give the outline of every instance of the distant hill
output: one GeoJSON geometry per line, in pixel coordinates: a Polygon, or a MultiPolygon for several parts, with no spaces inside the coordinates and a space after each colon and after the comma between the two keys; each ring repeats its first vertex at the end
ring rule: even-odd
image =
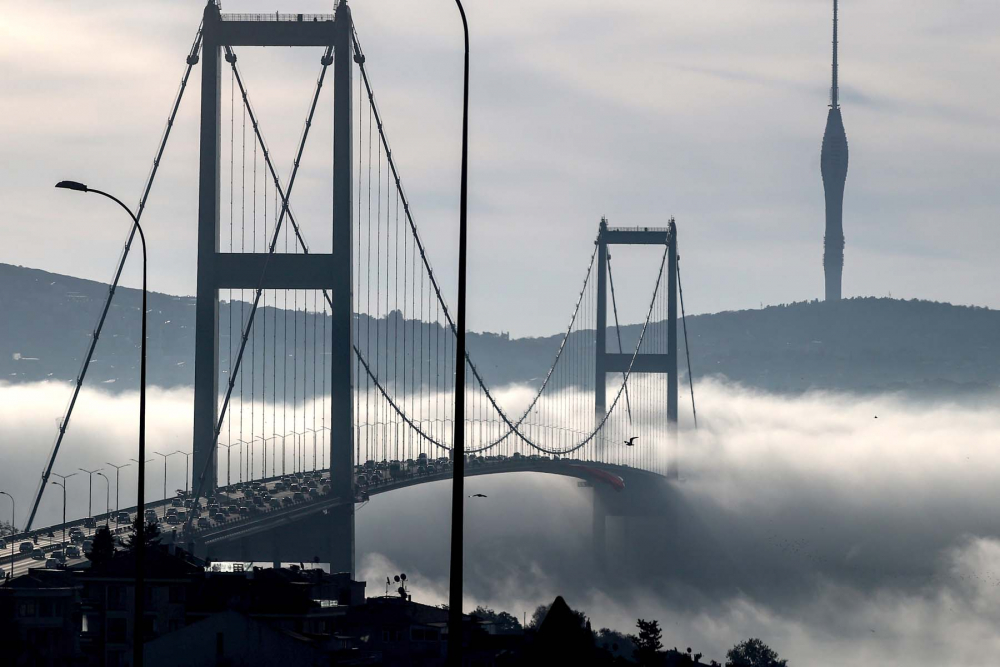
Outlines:
{"type": "MultiPolygon", "coordinates": [[[[809,302],[689,317],[687,322],[694,376],[718,375],[749,386],[777,392],[796,393],[811,389],[856,391],[902,391],[937,395],[992,390],[1000,387],[1000,311],[915,300],[905,301],[882,298],[854,298],[835,303],[809,302]]],[[[53,379],[74,381],[108,290],[106,284],[0,263],[0,379],[13,383],[53,379]]],[[[150,382],[165,387],[187,386],[193,382],[194,297],[150,294],[150,382]]],[[[138,374],[139,291],[119,289],[87,377],[87,385],[114,391],[136,387],[138,374]]],[[[562,336],[512,339],[492,333],[473,334],[469,338],[469,350],[490,385],[541,381],[562,336]]],[[[260,315],[272,328],[254,342],[267,348],[302,352],[302,332],[322,331],[323,319],[300,313],[298,345],[290,326],[287,343],[281,325],[285,313],[269,305],[260,315]]],[[[427,340],[448,338],[440,327],[401,320],[397,314],[372,323],[373,330],[422,332],[427,340]]],[[[254,371],[269,376],[282,371],[283,354],[254,371]]],[[[625,349],[634,348],[640,326],[622,327],[625,349]]],[[[240,303],[233,303],[233,345],[239,341],[240,303]]],[[[569,345],[592,349],[593,334],[574,336],[569,345]]],[[[229,342],[223,326],[221,368],[228,367],[229,342]]],[[[221,322],[229,322],[229,304],[220,305],[221,322]]],[[[367,316],[360,317],[359,329],[369,324],[367,316]]]]}

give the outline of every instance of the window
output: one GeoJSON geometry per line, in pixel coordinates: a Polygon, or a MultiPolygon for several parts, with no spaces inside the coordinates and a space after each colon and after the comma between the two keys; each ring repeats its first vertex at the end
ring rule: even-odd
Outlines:
{"type": "Polygon", "coordinates": [[[54,604],[52,600],[46,600],[41,601],[39,605],[39,617],[50,617],[54,616],[54,604]]]}
{"type": "Polygon", "coordinates": [[[121,644],[126,643],[127,627],[127,622],[125,618],[109,618],[107,624],[107,636],[106,638],[108,643],[121,644]]]}
{"type": "Polygon", "coordinates": [[[87,615],[83,614],[81,617],[81,627],[80,631],[83,633],[89,632],[89,620],[87,615]]]}
{"type": "Polygon", "coordinates": [[[35,603],[32,601],[20,603],[18,609],[18,616],[21,618],[30,618],[36,616],[36,610],[35,603]]]}

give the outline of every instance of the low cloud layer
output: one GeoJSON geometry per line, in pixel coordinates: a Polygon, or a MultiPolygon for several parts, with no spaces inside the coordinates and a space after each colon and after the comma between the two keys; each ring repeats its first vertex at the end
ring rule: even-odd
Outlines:
{"type": "MultiPolygon", "coordinates": [[[[863,397],[816,393],[789,399],[706,380],[697,386],[700,429],[682,422],[681,481],[664,490],[662,517],[608,520],[610,572],[602,570],[593,555],[591,531],[591,491],[566,478],[526,473],[471,478],[466,488],[489,496],[467,502],[466,605],[485,604],[521,615],[558,594],[589,614],[594,625],[629,630],[637,617],[658,618],[664,626],[667,646],[693,647],[720,661],[728,647],[747,636],[760,636],[794,664],[829,665],[985,664],[1000,646],[1000,521],[993,510],[1000,498],[1000,413],[988,406],[913,402],[894,396],[863,397]]],[[[435,604],[447,600],[449,485],[441,481],[375,497],[357,511],[359,575],[369,582],[369,594],[380,594],[386,576],[406,571],[415,599],[435,604]]],[[[0,488],[16,493],[19,517],[35,486],[68,391],[65,385],[0,386],[0,421],[5,445],[0,488]]],[[[55,471],[64,472],[132,457],[135,428],[133,395],[111,396],[85,390],[55,471]]],[[[190,435],[190,393],[153,391],[150,398],[150,450],[170,451],[187,446],[190,435]]],[[[79,514],[86,500],[86,477],[82,475],[70,483],[70,514],[79,514]]],[[[61,497],[49,493],[41,506],[43,523],[61,513],[61,497]]],[[[168,488],[176,487],[183,472],[182,459],[170,461],[168,488]]],[[[162,463],[150,466],[150,485],[162,484],[162,463]]],[[[95,481],[95,505],[103,508],[103,482],[95,481]]],[[[509,398],[516,402],[524,389],[511,388],[509,398]]]]}

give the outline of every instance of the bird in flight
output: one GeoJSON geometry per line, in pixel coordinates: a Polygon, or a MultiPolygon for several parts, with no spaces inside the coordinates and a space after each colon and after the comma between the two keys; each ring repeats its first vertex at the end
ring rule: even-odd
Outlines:
{"type": "Polygon", "coordinates": [[[481,493],[477,493],[470,496],[468,497],[473,498],[471,497],[480,498],[487,498],[487,495],[481,493]]]}
{"type": "Polygon", "coordinates": [[[638,438],[638,436],[634,436],[629,439],[623,442],[627,446],[634,446],[635,442],[638,438]]]}

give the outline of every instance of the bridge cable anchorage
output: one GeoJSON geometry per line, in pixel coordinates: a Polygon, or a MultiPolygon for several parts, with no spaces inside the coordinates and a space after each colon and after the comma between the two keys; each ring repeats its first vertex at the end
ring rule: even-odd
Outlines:
{"type": "MultiPolygon", "coordinates": [[[[609,284],[611,292],[617,339],[619,349],[619,353],[623,353],[623,348],[615,294],[613,278],[611,268],[611,256],[608,252],[607,259],[607,264],[609,284]]],[[[632,421],[632,414],[630,401],[627,387],[626,386],[625,393],[627,411],[630,424],[632,421]]]]}
{"type": "MultiPolygon", "coordinates": [[[[215,429],[211,453],[201,471],[194,501],[200,498],[204,490],[205,477],[217,451],[219,437],[234,387],[234,377],[239,371],[249,335],[263,290],[263,284],[270,259],[276,248],[283,220],[287,216],[302,247],[308,252],[308,247],[303,240],[299,229],[290,210],[288,198],[293,189],[298,170],[297,164],[301,158],[328,65],[323,64],[322,68],[295,159],[296,164],[290,174],[287,191],[282,189],[279,178],[269,155],[234,57],[230,63],[234,77],[240,88],[246,111],[251,118],[253,130],[257,141],[261,144],[262,152],[275,189],[275,194],[282,199],[281,213],[276,222],[255,293],[255,297],[241,339],[241,343],[232,373],[227,382],[227,389],[215,429]]],[[[188,517],[184,527],[185,532],[189,531],[191,522],[193,518],[193,514],[188,517]]],[[[225,46],[227,54],[233,53],[231,47],[225,46]]],[[[327,56],[332,52],[332,47],[327,47],[327,56]]]]}
{"type": "MultiPolygon", "coordinates": [[[[109,292],[95,328],[69,403],[62,419],[60,430],[49,456],[48,463],[43,471],[31,510],[25,526],[25,532],[30,530],[49,479],[88,369],[92,359],[136,232],[137,226],[133,225],[121,252],[109,292]]],[[[136,214],[137,219],[141,219],[164,152],[185,91],[191,70],[197,62],[202,40],[202,25],[199,25],[192,46],[186,59],[186,67],[183,74],[140,199],[136,214]]]]}
{"type": "Polygon", "coordinates": [[[698,430],[698,424],[693,385],[693,377],[691,369],[691,365],[685,312],[684,308],[683,291],[681,281],[680,256],[677,257],[677,273],[678,289],[682,318],[682,322],[685,344],[685,350],[687,361],[687,366],[692,408],[694,428],[698,430]]]}

